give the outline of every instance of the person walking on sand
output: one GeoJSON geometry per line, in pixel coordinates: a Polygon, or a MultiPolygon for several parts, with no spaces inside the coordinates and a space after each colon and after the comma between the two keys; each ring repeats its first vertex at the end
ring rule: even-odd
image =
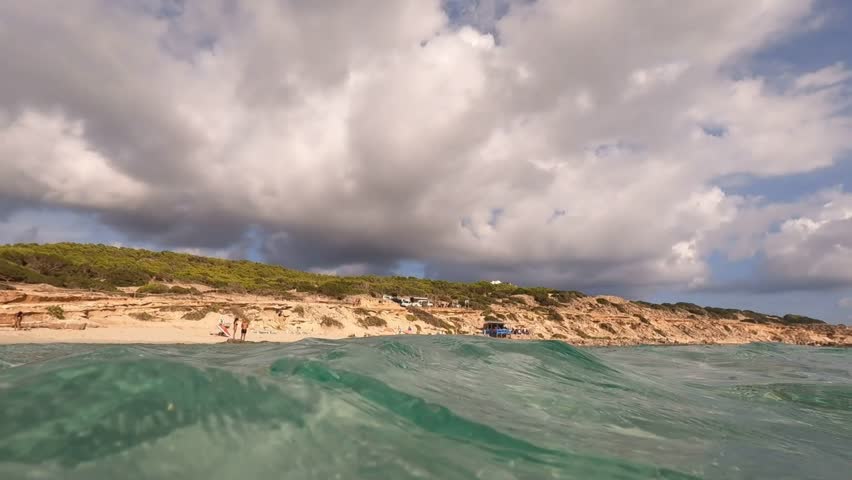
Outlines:
{"type": "Polygon", "coordinates": [[[14,325],[13,326],[14,330],[21,330],[22,328],[23,313],[22,311],[18,311],[15,317],[14,325]]]}
{"type": "Polygon", "coordinates": [[[240,340],[245,342],[245,339],[249,325],[250,321],[246,318],[244,318],[243,320],[242,318],[241,331],[241,336],[240,340]]]}

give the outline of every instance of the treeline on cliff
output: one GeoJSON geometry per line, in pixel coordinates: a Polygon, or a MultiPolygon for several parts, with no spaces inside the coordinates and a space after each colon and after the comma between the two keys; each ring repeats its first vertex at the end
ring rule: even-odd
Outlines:
{"type": "MultiPolygon", "coordinates": [[[[554,307],[587,296],[580,292],[537,287],[520,287],[505,283],[496,284],[486,281],[467,283],[396,276],[383,277],[370,275],[344,277],[311,273],[278,266],[243,260],[229,260],[170,252],[161,252],[94,244],[57,243],[53,244],[30,244],[0,245],[0,282],[44,283],[59,287],[113,291],[120,287],[142,286],[141,292],[153,294],[182,293],[198,293],[191,289],[161,285],[170,282],[198,283],[226,292],[286,296],[293,291],[318,294],[340,299],[355,294],[428,296],[436,301],[457,302],[472,308],[485,309],[496,303],[518,302],[516,295],[530,295],[539,306],[554,307]]],[[[689,303],[661,304],[632,302],[639,307],[670,312],[676,315],[722,319],[737,319],[758,323],[810,324],[825,322],[800,315],[773,316],[745,310],[704,307],[689,303]]]]}
{"type": "Polygon", "coordinates": [[[530,295],[542,304],[556,304],[586,295],[579,292],[542,288],[527,288],[504,284],[492,284],[488,281],[465,283],[397,276],[385,277],[371,275],[344,277],[311,273],[245,260],[229,260],[169,252],[156,252],[147,250],[88,244],[59,243],[55,244],[23,244],[0,246],[0,281],[50,284],[58,287],[92,289],[111,291],[118,287],[145,286],[148,293],[169,293],[151,282],[183,282],[200,283],[227,292],[284,295],[291,291],[315,293],[335,298],[358,294],[427,296],[439,301],[458,302],[476,308],[486,308],[497,300],[523,294],[530,295]]]}

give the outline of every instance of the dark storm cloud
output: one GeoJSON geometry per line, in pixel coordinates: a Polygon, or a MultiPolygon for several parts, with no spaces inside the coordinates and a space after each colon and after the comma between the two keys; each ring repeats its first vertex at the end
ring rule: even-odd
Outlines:
{"type": "Polygon", "coordinates": [[[243,219],[220,216],[214,213],[196,217],[196,212],[186,215],[175,214],[157,215],[141,212],[107,212],[98,217],[106,225],[124,233],[130,238],[141,240],[145,242],[159,245],[165,248],[171,248],[189,246],[196,248],[223,249],[239,243],[251,226],[243,219]]]}
{"type": "Polygon", "coordinates": [[[270,261],[294,268],[307,270],[312,269],[331,272],[341,267],[348,267],[345,273],[388,275],[393,273],[398,263],[397,256],[394,251],[376,247],[371,244],[355,244],[344,238],[326,238],[322,235],[298,233],[278,233],[266,237],[262,247],[263,256],[270,261]]]}

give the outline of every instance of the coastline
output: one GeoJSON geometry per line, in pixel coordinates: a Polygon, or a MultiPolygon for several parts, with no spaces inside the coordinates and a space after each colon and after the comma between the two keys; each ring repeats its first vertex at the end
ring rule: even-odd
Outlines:
{"type": "Polygon", "coordinates": [[[197,295],[137,295],[131,288],[117,294],[64,289],[45,285],[15,284],[13,290],[0,292],[0,344],[49,344],[53,343],[100,344],[212,344],[226,342],[226,337],[213,335],[220,321],[229,326],[235,316],[252,319],[246,341],[286,343],[308,338],[338,339],[405,334],[434,335],[478,335],[484,319],[501,319],[508,327],[527,328],[531,334],[514,337],[523,340],[561,340],[579,347],[675,345],[738,345],[758,342],[821,346],[852,346],[852,328],[826,324],[810,325],[758,324],[743,320],[699,318],[694,315],[648,309],[640,304],[613,296],[581,298],[557,307],[543,307],[524,297],[509,305],[496,305],[486,311],[458,308],[406,309],[392,302],[367,296],[358,296],[339,300],[316,296],[280,297],[220,293],[208,289],[197,295]],[[23,331],[12,330],[14,315],[19,311],[24,312],[23,331]]]}
{"type": "MultiPolygon", "coordinates": [[[[161,329],[146,327],[114,327],[86,330],[57,330],[37,329],[15,332],[6,328],[0,329],[0,347],[10,345],[86,344],[95,345],[211,345],[228,343],[228,338],[211,335],[207,338],[203,338],[199,335],[187,335],[188,331],[178,327],[161,329]]],[[[574,346],[585,348],[631,347],[672,347],[695,346],[733,346],[757,343],[774,343],[803,346],[841,348],[852,348],[852,344],[797,344],[786,342],[776,342],[750,341],[703,343],[694,342],[676,343],[672,342],[654,343],[623,343],[609,342],[576,344],[565,340],[560,340],[574,346]]],[[[353,337],[297,335],[280,332],[252,337],[251,333],[246,341],[236,344],[268,344],[272,343],[285,344],[309,339],[332,340],[345,340],[365,337],[353,337]]],[[[405,334],[386,334],[384,335],[366,335],[372,337],[392,338],[398,336],[410,336],[405,334]]],[[[524,337],[526,338],[512,338],[499,341],[538,340],[543,339],[524,337]]]]}

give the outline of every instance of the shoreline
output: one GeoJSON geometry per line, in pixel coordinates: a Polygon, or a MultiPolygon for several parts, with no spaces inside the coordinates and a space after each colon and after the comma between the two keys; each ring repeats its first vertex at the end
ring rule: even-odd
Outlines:
{"type": "MultiPolygon", "coordinates": [[[[321,340],[352,340],[377,337],[386,338],[417,336],[445,336],[430,334],[399,334],[389,333],[357,336],[307,335],[290,334],[285,332],[278,332],[262,334],[249,332],[246,342],[228,342],[233,337],[224,337],[210,334],[206,337],[196,332],[190,332],[178,326],[164,326],[160,327],[140,326],[138,327],[105,327],[82,330],[71,329],[53,330],[36,328],[22,331],[14,331],[8,328],[0,328],[0,347],[10,345],[52,345],[56,344],[121,345],[148,345],[155,346],[170,345],[181,346],[227,344],[288,344],[310,339],[321,340]]],[[[755,340],[747,341],[701,342],[624,342],[614,341],[574,343],[565,339],[525,338],[494,339],[497,341],[543,341],[552,340],[564,342],[571,346],[581,348],[636,347],[728,346],[737,346],[762,343],[795,345],[807,347],[844,348],[852,348],[852,344],[797,344],[788,342],[755,340]]],[[[478,337],[491,338],[484,335],[469,335],[450,335],[457,337],[478,337]]]]}
{"type": "Polygon", "coordinates": [[[249,342],[290,343],[308,338],[339,339],[413,334],[424,335],[480,335],[484,321],[505,323],[506,327],[528,330],[530,334],[507,340],[558,340],[579,347],[715,345],[741,345],[753,343],[781,343],[813,346],[852,347],[852,329],[843,325],[758,323],[744,319],[699,317],[689,312],[653,309],[639,303],[611,296],[576,298],[558,305],[542,306],[529,296],[519,295],[506,303],[496,303],[484,310],[457,308],[405,308],[395,303],[366,295],[335,299],[313,295],[294,295],[283,297],[225,293],[207,290],[191,295],[137,295],[136,290],[107,293],[57,288],[46,285],[15,284],[12,290],[0,291],[0,344],[212,344],[225,342],[227,337],[214,335],[220,322],[230,327],[234,318],[249,319],[251,324],[247,338],[249,342]],[[22,331],[12,330],[18,311],[24,314],[22,331]]]}

